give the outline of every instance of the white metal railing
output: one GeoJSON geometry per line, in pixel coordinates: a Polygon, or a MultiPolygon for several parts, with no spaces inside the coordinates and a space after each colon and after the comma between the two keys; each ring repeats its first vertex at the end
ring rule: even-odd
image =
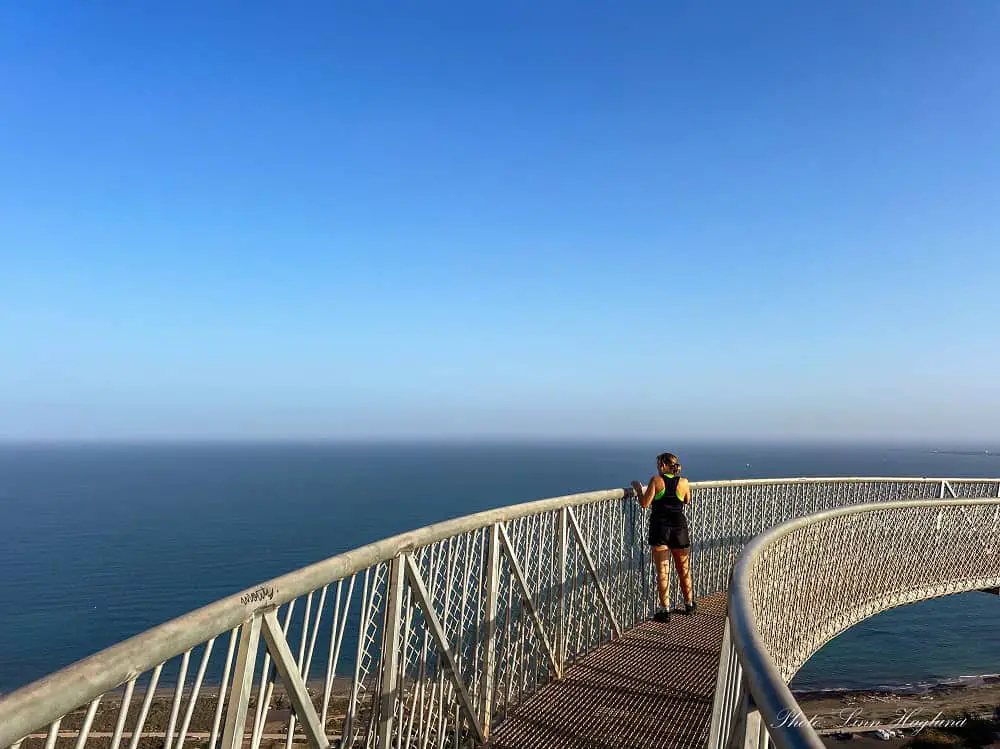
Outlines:
{"type": "Polygon", "coordinates": [[[110,739],[110,749],[136,749],[142,736],[162,737],[166,749],[207,740],[207,749],[261,746],[272,709],[280,698],[292,707],[283,736],[287,748],[297,739],[322,748],[337,740],[344,746],[452,746],[485,739],[510,706],[561,674],[566,665],[647,616],[642,513],[634,502],[623,502],[624,490],[611,490],[517,505],[433,525],[357,549],[259,585],[138,635],[0,699],[0,748],[27,740],[52,749],[57,739],[71,739],[77,749],[110,739]],[[158,699],[166,720],[151,720],[158,699]]]}
{"type": "MultiPolygon", "coordinates": [[[[126,640],[0,699],[0,748],[25,743],[23,749],[85,749],[88,744],[115,749],[137,749],[143,737],[162,738],[165,749],[178,749],[196,742],[207,749],[259,748],[263,740],[307,741],[314,747],[453,747],[482,741],[516,703],[563,675],[566,665],[649,616],[655,593],[645,539],[645,516],[623,490],[609,490],[516,505],[436,524],[350,551],[246,590],[126,640]],[[272,735],[273,710],[281,702],[291,706],[281,732],[272,735]]],[[[874,479],[788,479],[695,483],[689,516],[693,531],[692,574],[699,595],[724,590],[737,557],[751,537],[792,517],[865,502],[998,494],[1000,481],[878,478],[874,479]]]]}
{"type": "Polygon", "coordinates": [[[766,749],[772,743],[783,749],[821,749],[825,746],[787,687],[794,674],[823,645],[854,624],[887,609],[925,599],[967,591],[990,589],[1000,585],[1000,499],[944,499],[873,504],[831,510],[790,521],[755,538],[746,548],[733,572],[708,749],[731,747],[766,749]]]}

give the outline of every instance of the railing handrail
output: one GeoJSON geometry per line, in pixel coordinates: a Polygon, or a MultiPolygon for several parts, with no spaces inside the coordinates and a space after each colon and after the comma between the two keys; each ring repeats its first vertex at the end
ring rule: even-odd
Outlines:
{"type": "Polygon", "coordinates": [[[870,503],[827,510],[787,521],[753,538],[745,547],[733,570],[728,596],[729,635],[746,679],[751,697],[763,720],[773,727],[780,721],[784,723],[779,730],[769,731],[771,737],[781,749],[825,749],[825,745],[809,721],[804,719],[787,721],[782,717],[800,715],[799,705],[770,655],[757,626],[750,597],[749,582],[753,567],[767,548],[790,534],[808,526],[823,523],[838,517],[920,507],[1000,505],[1000,498],[946,498],[870,503]]]}
{"type": "Polygon", "coordinates": [[[717,480],[691,482],[691,488],[701,489],[752,485],[759,485],[763,486],[787,484],[850,483],[901,483],[905,482],[934,484],[945,482],[949,484],[973,484],[977,483],[1000,484],[1000,478],[990,477],[978,478],[962,477],[958,478],[938,477],[862,477],[801,477],[717,480]]]}

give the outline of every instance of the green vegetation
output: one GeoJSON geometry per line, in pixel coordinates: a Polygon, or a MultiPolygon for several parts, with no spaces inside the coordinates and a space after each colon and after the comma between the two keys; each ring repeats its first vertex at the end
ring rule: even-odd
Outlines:
{"type": "Polygon", "coordinates": [[[905,749],[941,749],[945,747],[960,747],[964,749],[982,749],[995,741],[995,736],[1000,724],[1000,706],[994,712],[994,720],[973,716],[967,713],[963,716],[965,725],[945,728],[933,728],[922,731],[905,745],[905,749]]]}

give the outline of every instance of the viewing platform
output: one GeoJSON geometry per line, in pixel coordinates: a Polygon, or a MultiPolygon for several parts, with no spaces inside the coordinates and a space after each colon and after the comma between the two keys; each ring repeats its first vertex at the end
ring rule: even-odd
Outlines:
{"type": "Polygon", "coordinates": [[[265,582],[124,641],[0,699],[0,749],[195,749],[366,747],[370,749],[491,746],[499,749],[667,747],[710,749],[824,746],[814,728],[778,719],[799,707],[786,685],[806,660],[837,634],[880,611],[928,598],[1000,587],[1000,479],[836,478],[693,483],[688,515],[693,541],[690,566],[700,608],[691,616],[675,613],[668,624],[650,621],[656,582],[644,533],[647,516],[625,490],[609,490],[520,504],[443,522],[365,546],[265,582]]]}
{"type": "Polygon", "coordinates": [[[726,599],[723,593],[699,600],[698,612],[695,616],[674,615],[669,623],[643,622],[567,669],[565,679],[553,683],[511,711],[492,737],[496,749],[518,749],[531,746],[559,748],[606,747],[631,747],[703,749],[707,743],[726,615],[726,599]]]}

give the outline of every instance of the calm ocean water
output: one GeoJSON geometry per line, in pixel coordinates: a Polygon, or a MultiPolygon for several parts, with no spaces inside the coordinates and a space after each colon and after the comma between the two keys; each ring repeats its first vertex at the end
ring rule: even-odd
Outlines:
{"type": "MultiPolygon", "coordinates": [[[[176,445],[0,445],[0,559],[4,604],[0,614],[0,692],[13,689],[129,636],[250,585],[320,559],[417,526],[515,502],[582,491],[625,486],[631,478],[648,479],[655,453],[669,448],[679,453],[691,480],[793,476],[1000,476],[1000,459],[997,455],[932,453],[930,449],[859,446],[548,444],[410,445],[265,444],[180,444],[176,445]]],[[[800,689],[904,684],[1000,671],[1000,598],[976,593],[913,605],[885,613],[848,631],[817,654],[795,680],[800,689]]]]}

